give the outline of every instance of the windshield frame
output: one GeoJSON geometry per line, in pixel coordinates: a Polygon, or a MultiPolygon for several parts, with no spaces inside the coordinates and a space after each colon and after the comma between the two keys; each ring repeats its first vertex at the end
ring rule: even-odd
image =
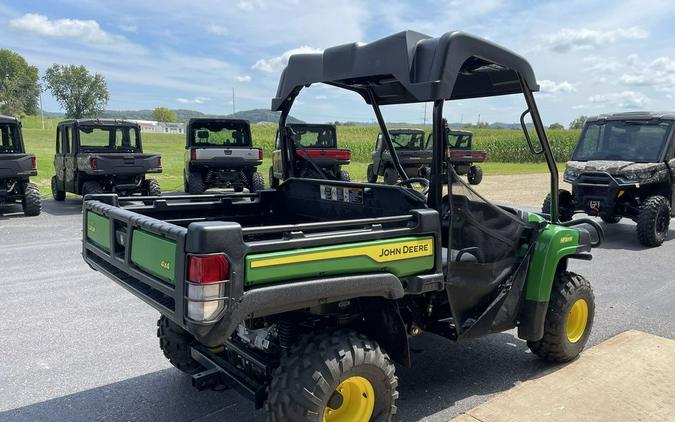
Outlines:
{"type": "Polygon", "coordinates": [[[605,120],[599,120],[587,121],[582,130],[577,141],[571,157],[571,161],[587,162],[592,161],[621,161],[641,163],[664,162],[670,144],[675,132],[675,120],[659,119],[609,119],[605,120]],[[577,155],[582,148],[582,143],[589,129],[593,126],[602,126],[614,123],[625,123],[628,122],[640,122],[645,125],[656,125],[668,122],[669,126],[661,143],[660,149],[656,154],[656,160],[650,160],[644,159],[636,160],[631,157],[617,159],[599,158],[595,159],[581,158],[577,155]]]}

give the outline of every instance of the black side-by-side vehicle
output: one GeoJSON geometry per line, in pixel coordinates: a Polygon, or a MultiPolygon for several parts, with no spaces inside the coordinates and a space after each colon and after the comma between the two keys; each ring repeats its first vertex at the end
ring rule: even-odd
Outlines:
{"type": "MultiPolygon", "coordinates": [[[[606,224],[615,224],[625,217],[637,222],[637,236],[640,243],[649,247],[660,246],[668,235],[675,197],[675,113],[653,112],[627,112],[590,117],[586,122],[570,161],[566,165],[564,180],[572,185],[572,191],[561,190],[559,194],[561,220],[570,221],[575,212],[601,217],[606,224]]],[[[550,212],[550,194],[543,203],[543,212],[550,212]]]]}
{"type": "Polygon", "coordinates": [[[7,116],[0,116],[0,205],[5,204],[21,203],[25,216],[35,216],[41,213],[41,199],[37,185],[30,182],[29,177],[37,175],[37,164],[35,155],[26,153],[23,138],[20,120],[7,116]]]}
{"type": "Polygon", "coordinates": [[[146,196],[156,196],[162,194],[158,181],[145,177],[149,173],[161,173],[162,169],[161,158],[159,154],[144,153],[141,140],[141,132],[138,124],[123,120],[101,119],[64,120],[58,124],[56,134],[56,152],[54,160],[55,174],[51,181],[52,194],[55,200],[63,201],[67,192],[82,195],[102,193],[118,193],[124,195],[140,194],[146,196]]]}

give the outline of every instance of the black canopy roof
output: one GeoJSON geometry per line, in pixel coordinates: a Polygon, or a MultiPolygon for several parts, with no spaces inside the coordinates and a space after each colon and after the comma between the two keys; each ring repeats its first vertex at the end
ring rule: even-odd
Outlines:
{"type": "Polygon", "coordinates": [[[19,122],[19,120],[15,118],[10,116],[0,115],[0,123],[13,123],[18,124],[19,122]]]}
{"type": "Polygon", "coordinates": [[[58,125],[69,125],[74,124],[80,126],[121,126],[140,127],[138,123],[132,121],[119,119],[108,119],[88,118],[83,119],[71,119],[60,121],[58,125]]]}
{"type": "Polygon", "coordinates": [[[449,32],[437,38],[412,31],[404,31],[367,44],[355,43],[342,45],[326,49],[323,53],[292,55],[280,79],[276,96],[272,101],[272,111],[282,110],[290,105],[286,100],[304,86],[320,82],[356,91],[370,103],[366,87],[370,87],[378,104],[399,104],[439,100],[473,98],[520,93],[521,89],[518,74],[522,77],[533,92],[539,89],[534,73],[529,63],[522,57],[491,42],[460,32],[449,32]]]}

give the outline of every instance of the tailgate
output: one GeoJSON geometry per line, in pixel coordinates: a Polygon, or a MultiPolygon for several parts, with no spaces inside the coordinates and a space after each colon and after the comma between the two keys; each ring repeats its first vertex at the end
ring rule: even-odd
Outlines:
{"type": "Polygon", "coordinates": [[[88,200],[84,202],[83,223],[83,256],[86,262],[95,269],[103,273],[166,315],[179,320],[183,315],[183,287],[185,256],[184,246],[187,229],[97,201],[88,200]]]}

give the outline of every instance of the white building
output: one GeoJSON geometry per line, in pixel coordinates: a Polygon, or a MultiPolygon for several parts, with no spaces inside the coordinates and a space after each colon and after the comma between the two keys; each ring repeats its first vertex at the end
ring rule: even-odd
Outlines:
{"type": "Polygon", "coordinates": [[[185,131],[185,123],[176,123],[162,122],[147,120],[130,120],[136,123],[140,126],[142,132],[162,133],[175,134],[183,134],[185,131]]]}

